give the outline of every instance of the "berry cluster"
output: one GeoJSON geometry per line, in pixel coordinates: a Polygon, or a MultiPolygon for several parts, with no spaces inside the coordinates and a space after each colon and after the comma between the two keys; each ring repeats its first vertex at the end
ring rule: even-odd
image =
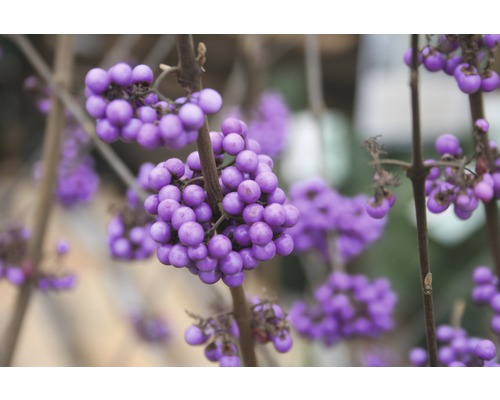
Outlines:
{"type": "MultiPolygon", "coordinates": [[[[99,182],[99,178],[94,169],[94,159],[88,154],[83,153],[82,150],[88,141],[88,138],[79,127],[70,126],[66,131],[66,135],[62,146],[60,159],[57,171],[57,181],[55,191],[56,198],[63,206],[68,207],[83,203],[88,203],[97,190],[99,182]]],[[[40,160],[34,167],[33,174],[36,182],[40,182],[42,178],[42,164],[40,160]]]]}
{"type": "Polygon", "coordinates": [[[267,91],[261,94],[256,105],[251,114],[249,125],[249,137],[258,141],[261,146],[261,152],[270,156],[278,156],[284,149],[289,131],[289,110],[283,96],[278,91],[267,91]]]}
{"type": "Polygon", "coordinates": [[[498,278],[489,267],[483,266],[479,266],[474,269],[472,277],[475,286],[471,294],[472,301],[479,305],[484,305],[488,306],[494,314],[491,320],[490,326],[492,330],[496,335],[500,335],[500,293],[498,289],[498,278]]]}
{"type": "Polygon", "coordinates": [[[163,344],[170,338],[170,330],[165,319],[162,316],[142,314],[132,316],[131,321],[138,337],[144,341],[153,344],[163,344]]]}
{"type": "Polygon", "coordinates": [[[207,344],[205,348],[205,356],[209,361],[218,362],[221,367],[239,367],[241,364],[236,345],[234,341],[239,337],[239,329],[234,319],[231,314],[227,313],[205,319],[195,317],[200,321],[196,324],[191,325],[186,329],[184,337],[187,344],[194,346],[207,344]]]}
{"type": "Polygon", "coordinates": [[[90,116],[97,119],[96,133],[103,141],[112,142],[121,139],[127,142],[135,141],[145,149],[153,149],[164,146],[174,149],[179,149],[197,140],[198,131],[204,123],[206,115],[214,114],[219,111],[222,105],[222,99],[219,93],[212,89],[204,89],[199,92],[193,93],[188,97],[179,98],[174,101],[160,99],[153,86],[153,72],[147,65],[141,65],[131,68],[128,64],[121,62],[106,70],[99,68],[92,68],[85,77],[87,101],[86,108],[90,116]]]}
{"type": "MultiPolygon", "coordinates": [[[[32,267],[27,258],[27,245],[30,234],[28,230],[19,226],[10,226],[5,230],[0,233],[0,278],[4,277],[11,283],[17,286],[22,286],[32,273],[32,267]]],[[[43,291],[56,291],[70,289],[75,285],[76,281],[75,275],[71,273],[43,273],[39,272],[36,278],[36,284],[37,288],[43,291]]],[[[60,261],[60,256],[66,254],[69,249],[69,245],[64,241],[59,241],[56,246],[57,261],[60,261]]]]}
{"type": "MultiPolygon", "coordinates": [[[[57,171],[57,179],[55,191],[56,198],[64,207],[70,207],[82,203],[88,203],[97,190],[99,182],[99,178],[94,169],[94,159],[89,155],[85,149],[89,141],[88,137],[84,132],[69,115],[67,115],[66,128],[64,134],[64,140],[62,144],[60,158],[57,171]]],[[[25,89],[33,92],[37,99],[37,107],[43,114],[47,114],[52,106],[49,97],[52,91],[41,84],[35,76],[30,76],[25,80],[24,85],[25,89]]],[[[36,182],[41,182],[43,164],[39,161],[33,166],[33,176],[36,182]]]]}
{"type": "MultiPolygon", "coordinates": [[[[476,160],[476,167],[474,173],[466,167],[467,160],[462,158],[462,149],[458,138],[451,134],[443,134],[436,139],[435,146],[436,150],[441,156],[440,161],[451,165],[442,167],[436,166],[430,167],[425,184],[426,196],[428,196],[427,207],[431,213],[440,213],[444,211],[453,203],[454,211],[457,217],[461,219],[468,219],[477,207],[480,201],[487,202],[500,195],[500,163],[494,142],[490,143],[490,150],[498,161],[495,170],[490,173],[485,157],[479,154],[476,160]]],[[[487,130],[487,123],[483,119],[475,124],[481,126],[481,132],[486,132],[482,129],[487,130]]],[[[426,160],[427,165],[432,165],[435,160],[426,160]]]]}
{"type": "Polygon", "coordinates": [[[210,132],[210,139],[218,167],[220,186],[224,195],[221,206],[221,218],[216,218],[208,203],[202,175],[199,153],[195,151],[189,155],[185,164],[175,157],[157,165],[149,174],[149,187],[159,192],[145,200],[144,206],[147,212],[157,217],[157,222],[151,226],[151,236],[159,245],[157,255],[161,263],[179,268],[186,267],[204,283],[212,284],[222,279],[225,284],[231,287],[240,286],[244,279],[244,271],[256,268],[261,261],[269,260],[276,255],[286,256],[293,251],[293,241],[286,229],[294,226],[300,216],[295,206],[285,203],[286,199],[284,191],[278,187],[278,177],[272,172],[273,164],[270,156],[259,154],[259,143],[247,137],[248,130],[245,122],[229,117],[222,124],[222,132],[210,132]],[[234,159],[228,163],[222,164],[225,157],[234,159]]]}
{"type": "Polygon", "coordinates": [[[257,343],[264,344],[272,342],[276,351],[280,353],[285,353],[289,351],[293,344],[293,340],[290,334],[290,330],[286,316],[282,309],[278,304],[268,301],[263,301],[257,298],[251,300],[252,306],[252,331],[257,343]]]}
{"type": "MultiPolygon", "coordinates": [[[[151,237],[149,232],[154,221],[154,218],[147,214],[140,203],[136,193],[131,188],[127,192],[127,204],[120,207],[116,207],[116,212],[114,217],[108,225],[108,244],[111,256],[116,259],[123,260],[138,260],[150,257],[157,248],[157,244],[151,237]]],[[[138,186],[147,190],[149,189],[148,177],[150,172],[155,166],[150,163],[145,163],[140,167],[137,179],[138,186]]]]}
{"type": "MultiPolygon", "coordinates": [[[[438,359],[441,366],[450,367],[499,367],[500,365],[494,360],[496,355],[496,346],[492,341],[475,337],[469,337],[465,330],[447,325],[442,325],[437,328],[436,333],[438,343],[440,347],[438,351],[438,359]]],[[[413,348],[409,354],[410,363],[414,366],[419,367],[427,365],[427,352],[422,348],[413,348]]]]}
{"type": "Polygon", "coordinates": [[[377,279],[372,282],[364,275],[351,275],[341,272],[334,272],[328,278],[326,283],[316,289],[314,293],[315,302],[311,307],[301,301],[295,302],[290,311],[290,321],[297,331],[303,336],[309,339],[321,341],[328,346],[332,345],[343,339],[349,339],[359,337],[367,337],[374,338],[392,329],[394,324],[392,315],[397,299],[396,294],[391,290],[389,280],[382,278],[377,279]]]}
{"type": "Polygon", "coordinates": [[[313,249],[318,249],[325,261],[331,261],[331,241],[335,245],[340,257],[341,261],[345,262],[357,255],[382,235],[385,224],[385,219],[372,219],[365,210],[366,197],[362,195],[352,197],[344,197],[328,186],[322,178],[314,178],[294,185],[290,189],[290,202],[300,211],[300,217],[298,223],[288,231],[295,243],[295,250],[300,253],[313,249]]]}
{"type": "MultiPolygon", "coordinates": [[[[205,356],[209,361],[218,362],[221,367],[236,367],[241,365],[235,340],[239,338],[239,330],[232,313],[226,313],[205,319],[194,316],[199,322],[188,327],[185,333],[185,341],[190,345],[205,345],[205,356]]],[[[294,343],[291,337],[286,315],[279,305],[270,301],[254,298],[251,302],[251,328],[256,342],[262,344],[272,342],[275,349],[280,353],[287,353],[294,343]]]]}
{"type": "MultiPolygon", "coordinates": [[[[490,92],[498,88],[500,84],[500,76],[492,69],[493,61],[493,52],[500,40],[500,35],[495,34],[483,35],[460,35],[450,34],[448,35],[433,35],[428,38],[428,44],[419,51],[418,64],[423,64],[426,69],[431,72],[442,71],[456,79],[458,86],[462,92],[469,94],[479,91],[490,92]]],[[[404,62],[411,67],[412,49],[405,51],[404,62]]]]}

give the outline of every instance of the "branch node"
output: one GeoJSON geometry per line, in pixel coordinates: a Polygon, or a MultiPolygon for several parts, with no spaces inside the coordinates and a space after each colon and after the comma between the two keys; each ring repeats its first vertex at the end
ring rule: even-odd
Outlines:
{"type": "Polygon", "coordinates": [[[428,273],[427,273],[424,279],[424,286],[425,294],[430,295],[432,292],[432,273],[430,272],[428,273]]]}

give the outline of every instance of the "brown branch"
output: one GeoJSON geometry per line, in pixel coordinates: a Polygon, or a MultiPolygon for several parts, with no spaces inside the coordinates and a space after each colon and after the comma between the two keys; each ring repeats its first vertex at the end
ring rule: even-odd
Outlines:
{"type": "Polygon", "coordinates": [[[54,78],[50,69],[37,51],[24,35],[8,35],[9,38],[16,44],[40,75],[54,91],[58,98],[70,112],[82,127],[86,133],[92,140],[97,149],[123,182],[126,185],[134,190],[143,201],[149,196],[143,189],[139,187],[134,176],[123,162],[108,144],[101,141],[97,136],[95,132],[95,123],[86,113],[78,102],[73,98],[68,89],[58,84],[54,78]]]}
{"type": "Polygon", "coordinates": [[[432,276],[430,266],[427,231],[425,191],[425,181],[427,172],[424,163],[422,151],[420,124],[420,117],[418,83],[418,34],[413,34],[411,39],[412,57],[410,82],[411,94],[412,116],[412,164],[407,173],[408,178],[411,180],[413,188],[416,217],[418,246],[420,266],[421,283],[425,318],[425,328],[430,366],[438,366],[436,334],[432,289],[432,276]]]}
{"type": "MultiPolygon", "coordinates": [[[[484,203],[489,246],[493,261],[495,271],[497,276],[500,276],[500,243],[499,220],[496,196],[489,201],[484,203]]],[[[475,93],[469,95],[469,101],[472,120],[473,132],[476,132],[475,123],[476,120],[485,118],[482,95],[482,91],[478,91],[475,93]]],[[[474,138],[475,148],[480,147],[485,154],[484,154],[489,165],[489,171],[491,172],[495,170],[495,165],[494,160],[490,151],[488,133],[486,132],[480,132],[482,133],[472,135],[474,138]]],[[[500,289],[500,280],[498,286],[500,289]]]]}
{"type": "MultiPolygon", "coordinates": [[[[202,172],[207,193],[208,201],[212,209],[216,221],[222,216],[219,206],[222,202],[223,196],[219,183],[218,174],[209,134],[208,122],[205,118],[205,123],[198,133],[197,146],[200,157],[202,172]]],[[[198,47],[200,58],[196,58],[194,50],[193,40],[191,35],[177,35],[176,40],[179,63],[178,82],[190,93],[202,90],[201,76],[203,71],[202,66],[206,50],[203,45],[198,47]]],[[[254,344],[254,339],[251,330],[251,317],[243,286],[234,288],[230,288],[233,304],[234,315],[240,331],[240,346],[243,358],[243,362],[245,366],[257,366],[254,344]]]]}
{"type": "MultiPolygon", "coordinates": [[[[52,106],[47,119],[45,138],[42,155],[42,164],[43,168],[40,189],[35,207],[34,226],[28,246],[28,258],[31,271],[27,280],[21,287],[14,312],[3,343],[3,351],[0,361],[0,366],[10,366],[12,362],[31,296],[32,290],[35,286],[37,273],[42,255],[43,244],[52,206],[57,176],[57,167],[59,162],[61,145],[63,134],[65,118],[64,113],[64,106],[54,93],[51,98],[52,106]]],[[[74,35],[62,35],[57,38],[57,44],[55,58],[55,72],[53,78],[59,85],[69,87],[73,66],[73,49],[74,35]]]]}

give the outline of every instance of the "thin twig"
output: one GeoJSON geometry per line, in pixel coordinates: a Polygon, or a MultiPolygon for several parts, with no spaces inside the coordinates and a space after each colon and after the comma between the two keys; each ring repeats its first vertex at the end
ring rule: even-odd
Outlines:
{"type": "Polygon", "coordinates": [[[109,145],[101,141],[97,136],[95,132],[95,122],[88,116],[81,106],[73,97],[68,90],[57,83],[54,78],[50,69],[37,51],[24,35],[7,35],[19,48],[37,71],[40,76],[46,81],[60,100],[82,127],[86,133],[93,141],[97,149],[123,182],[135,191],[143,201],[149,196],[143,189],[138,186],[135,178],[128,168],[109,145]]]}
{"type": "MultiPolygon", "coordinates": [[[[493,261],[495,271],[497,276],[500,276],[500,243],[499,220],[497,204],[497,200],[494,196],[490,201],[484,203],[489,246],[493,261]]],[[[485,118],[485,116],[481,91],[477,91],[476,93],[469,95],[469,101],[472,120],[473,131],[475,130],[474,126],[476,120],[485,118]]],[[[480,144],[480,148],[484,151],[486,159],[489,165],[489,171],[495,171],[495,165],[489,146],[489,140],[487,132],[481,132],[483,133],[473,135],[476,149],[480,144]]],[[[500,289],[500,282],[497,284],[500,289]]]]}
{"type": "MultiPolygon", "coordinates": [[[[28,262],[31,270],[28,278],[21,288],[17,300],[16,306],[3,343],[3,350],[0,361],[0,366],[10,366],[12,362],[31,296],[32,290],[35,285],[38,269],[42,255],[43,244],[53,202],[54,192],[57,176],[57,167],[59,160],[65,118],[63,104],[57,100],[56,96],[52,95],[52,106],[47,119],[45,138],[42,155],[42,178],[35,208],[34,224],[32,233],[28,246],[28,262]]],[[[57,38],[57,44],[55,58],[55,74],[54,79],[62,86],[69,87],[73,66],[73,49],[74,35],[62,35],[57,38]]]]}
{"type": "Polygon", "coordinates": [[[309,106],[314,116],[318,119],[320,119],[324,110],[324,102],[322,88],[321,55],[319,45],[319,39],[318,35],[311,35],[313,34],[304,36],[306,40],[305,47],[306,77],[309,106]]]}
{"type": "Polygon", "coordinates": [[[429,255],[427,231],[425,191],[425,181],[427,172],[425,167],[423,158],[420,128],[420,116],[418,82],[418,34],[413,34],[411,38],[412,58],[410,82],[411,94],[412,118],[412,164],[407,173],[408,178],[412,181],[416,216],[418,245],[421,281],[425,319],[425,328],[430,366],[438,366],[436,334],[432,290],[432,278],[429,255]]]}
{"type": "MultiPolygon", "coordinates": [[[[201,161],[202,173],[204,177],[205,188],[210,206],[216,219],[220,218],[221,214],[219,206],[222,202],[223,197],[221,188],[219,184],[218,174],[209,134],[208,122],[205,118],[205,123],[199,131],[197,142],[196,142],[201,161]]],[[[254,344],[254,339],[251,330],[251,316],[242,284],[241,286],[234,288],[230,288],[233,304],[234,315],[240,331],[240,346],[243,358],[243,362],[245,366],[257,366],[254,344]]],[[[193,41],[191,35],[178,35],[176,39],[180,70],[178,74],[179,83],[190,93],[202,90],[202,84],[201,80],[202,68],[195,55],[193,41]]],[[[198,48],[204,60],[204,53],[206,50],[204,46],[199,46],[198,48]]]]}
{"type": "Polygon", "coordinates": [[[328,152],[328,142],[324,125],[324,117],[325,106],[323,92],[323,79],[321,65],[321,55],[318,35],[309,34],[305,36],[305,67],[309,107],[314,119],[322,146],[320,165],[323,165],[323,175],[327,175],[329,161],[328,152]]]}
{"type": "Polygon", "coordinates": [[[152,87],[152,91],[158,91],[159,86],[164,79],[170,74],[179,72],[179,68],[178,66],[172,67],[164,64],[160,64],[160,68],[162,72],[157,78],[154,83],[152,87]]]}

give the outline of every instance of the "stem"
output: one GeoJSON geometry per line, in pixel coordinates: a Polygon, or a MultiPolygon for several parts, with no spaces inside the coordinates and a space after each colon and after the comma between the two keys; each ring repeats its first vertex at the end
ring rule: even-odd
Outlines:
{"type": "Polygon", "coordinates": [[[428,245],[426,213],[425,190],[426,169],[424,165],[422,150],[420,127],[419,93],[418,90],[418,68],[417,64],[418,54],[418,34],[413,34],[411,38],[412,56],[412,60],[410,81],[412,114],[412,164],[407,173],[408,178],[412,181],[416,216],[418,246],[420,265],[421,284],[422,290],[425,319],[425,327],[430,367],[438,366],[436,334],[432,290],[432,276],[431,272],[428,245]]]}
{"type": "Polygon", "coordinates": [[[321,63],[321,55],[318,35],[309,34],[305,36],[305,67],[309,107],[313,115],[319,134],[320,140],[323,150],[320,154],[321,159],[319,164],[323,166],[323,174],[326,179],[326,170],[328,162],[327,151],[328,153],[328,143],[323,124],[323,116],[325,109],[324,97],[322,92],[323,82],[321,63]]]}
{"type": "Polygon", "coordinates": [[[94,143],[97,149],[123,182],[126,185],[134,190],[143,201],[149,196],[143,189],[139,187],[134,176],[124,163],[107,143],[101,141],[97,136],[95,132],[95,123],[86,113],[78,102],[73,98],[68,89],[60,85],[54,78],[50,69],[37,51],[24,35],[8,35],[11,40],[15,43],[37,71],[40,76],[49,84],[58,98],[71,113],[94,143]]]}
{"type": "MultiPolygon", "coordinates": [[[[28,244],[28,258],[31,268],[28,278],[21,288],[17,300],[16,307],[6,334],[3,345],[4,349],[0,359],[0,366],[10,366],[12,362],[31,296],[32,290],[34,288],[41,258],[45,235],[53,202],[54,190],[57,178],[57,168],[60,157],[60,152],[65,120],[64,107],[55,94],[51,97],[52,107],[47,118],[46,129],[46,135],[43,147],[42,158],[43,169],[40,190],[35,207],[35,218],[32,236],[28,244]]],[[[55,69],[54,78],[60,85],[69,86],[73,67],[73,51],[74,35],[60,35],[57,39],[57,44],[55,58],[55,69]]]]}
{"type": "Polygon", "coordinates": [[[158,76],[154,83],[152,87],[152,91],[157,91],[161,83],[169,74],[174,73],[179,71],[178,67],[171,67],[167,65],[161,63],[160,68],[161,70],[162,68],[162,73],[158,76]]]}
{"type": "Polygon", "coordinates": [[[410,169],[412,165],[409,163],[400,160],[394,159],[379,159],[376,161],[371,162],[372,166],[381,165],[386,165],[397,166],[405,170],[409,170],[410,169]]]}
{"type": "Polygon", "coordinates": [[[230,287],[233,304],[234,316],[240,331],[240,337],[239,339],[244,365],[248,367],[257,367],[257,362],[254,345],[254,338],[251,331],[251,314],[247,302],[243,285],[236,287],[230,287]]]}
{"type": "MultiPolygon", "coordinates": [[[[196,143],[200,157],[202,172],[207,193],[208,201],[211,207],[216,220],[220,219],[221,213],[219,206],[222,202],[223,195],[219,183],[218,174],[209,134],[208,122],[205,118],[205,123],[199,131],[196,143]]],[[[178,82],[190,93],[202,90],[201,75],[203,71],[199,61],[203,61],[205,49],[201,44],[198,48],[200,55],[198,60],[195,55],[193,41],[191,35],[177,35],[176,40],[179,64],[178,82]]],[[[243,286],[234,288],[230,288],[233,304],[234,315],[240,332],[240,347],[242,352],[243,360],[245,366],[257,366],[257,363],[254,346],[254,340],[251,331],[251,317],[243,286]]]]}
{"type": "MultiPolygon", "coordinates": [[[[499,223],[498,210],[495,196],[493,199],[484,203],[488,236],[488,242],[491,254],[493,259],[494,267],[497,276],[500,276],[500,246],[499,223]]],[[[474,124],[477,119],[485,118],[482,97],[482,91],[477,92],[469,95],[469,101],[473,128],[473,132],[476,131],[474,124]]],[[[474,134],[475,148],[481,147],[484,152],[489,165],[489,171],[495,171],[495,166],[494,161],[490,151],[488,134],[485,132],[478,134],[474,134]]],[[[500,289],[500,282],[497,284],[500,289]]]]}

